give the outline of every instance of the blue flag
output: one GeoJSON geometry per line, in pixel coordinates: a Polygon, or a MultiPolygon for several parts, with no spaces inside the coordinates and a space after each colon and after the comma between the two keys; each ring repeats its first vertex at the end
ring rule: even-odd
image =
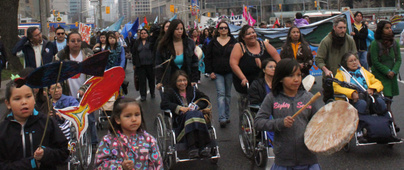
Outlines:
{"type": "Polygon", "coordinates": [[[131,31],[132,35],[135,35],[136,34],[139,27],[139,18],[137,18],[129,31],[130,33],[131,31]]]}
{"type": "Polygon", "coordinates": [[[168,21],[171,21],[177,18],[177,14],[176,14],[168,21]]]}
{"type": "Polygon", "coordinates": [[[107,31],[118,31],[119,30],[121,25],[124,18],[124,16],[122,17],[116,22],[105,29],[107,31]]]}
{"type": "Polygon", "coordinates": [[[122,34],[125,39],[128,35],[128,32],[131,28],[133,25],[133,23],[132,25],[129,21],[128,23],[124,25],[124,27],[121,31],[121,36],[122,34]]]}

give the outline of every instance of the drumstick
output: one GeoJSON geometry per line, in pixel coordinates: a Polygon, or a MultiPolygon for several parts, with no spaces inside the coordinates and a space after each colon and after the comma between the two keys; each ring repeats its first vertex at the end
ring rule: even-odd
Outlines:
{"type": "Polygon", "coordinates": [[[309,105],[318,99],[321,95],[320,91],[319,93],[318,91],[310,100],[310,101],[299,110],[292,116],[293,119],[297,116],[309,105]]]}

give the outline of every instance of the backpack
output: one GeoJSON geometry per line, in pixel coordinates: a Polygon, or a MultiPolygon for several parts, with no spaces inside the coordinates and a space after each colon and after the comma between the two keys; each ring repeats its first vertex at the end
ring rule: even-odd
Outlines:
{"type": "MultiPolygon", "coordinates": [[[[371,45],[369,45],[367,55],[368,66],[371,67],[372,67],[371,52],[371,45]]],[[[383,48],[384,48],[380,42],[378,41],[376,41],[378,45],[379,49],[378,61],[379,60],[380,62],[380,58],[383,54],[383,48]]],[[[393,49],[395,57],[397,54],[396,55],[397,47],[398,46],[396,42],[397,41],[393,41],[393,49]]]]}

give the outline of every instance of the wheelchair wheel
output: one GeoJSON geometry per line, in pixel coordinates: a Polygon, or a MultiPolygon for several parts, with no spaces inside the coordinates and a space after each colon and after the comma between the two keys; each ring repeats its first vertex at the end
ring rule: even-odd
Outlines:
{"type": "Polygon", "coordinates": [[[255,135],[255,131],[253,127],[253,119],[249,110],[245,110],[241,116],[240,119],[240,124],[239,135],[240,145],[242,150],[246,156],[246,157],[251,158],[254,156],[254,152],[256,143],[255,135]]]}
{"type": "Polygon", "coordinates": [[[267,162],[267,158],[268,159],[266,150],[265,148],[261,150],[257,150],[254,156],[254,158],[255,162],[258,167],[265,167],[267,162]]]}
{"type": "MultiPolygon", "coordinates": [[[[78,151],[80,162],[81,168],[84,169],[89,169],[92,159],[92,151],[91,136],[89,133],[89,131],[86,131],[78,143],[78,151]]],[[[87,130],[89,130],[88,128],[87,130]]]]}
{"type": "Polygon", "coordinates": [[[156,132],[156,137],[159,149],[160,149],[161,157],[162,155],[163,160],[165,159],[167,154],[168,148],[166,141],[167,137],[167,130],[166,125],[164,120],[164,116],[161,114],[157,114],[157,116],[155,122],[156,132]]]}

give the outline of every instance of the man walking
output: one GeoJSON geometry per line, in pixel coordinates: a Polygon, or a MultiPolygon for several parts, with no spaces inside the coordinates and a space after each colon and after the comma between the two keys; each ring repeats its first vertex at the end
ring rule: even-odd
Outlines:
{"type": "Polygon", "coordinates": [[[54,41],[54,45],[56,46],[58,51],[60,51],[65,48],[66,44],[66,38],[65,31],[63,27],[59,26],[60,27],[57,27],[55,32],[56,34],[56,41],[54,41]]]}
{"type": "Polygon", "coordinates": [[[315,58],[315,63],[317,67],[322,69],[323,73],[323,84],[324,96],[323,100],[327,103],[329,99],[333,99],[333,87],[328,85],[324,81],[326,76],[336,75],[336,72],[339,67],[340,62],[342,57],[345,53],[350,52],[356,53],[357,52],[356,48],[355,43],[352,37],[346,35],[347,26],[347,22],[345,18],[337,17],[339,18],[334,19],[333,24],[333,28],[331,32],[322,40],[320,44],[317,52],[317,56],[315,58]]]}
{"type": "Polygon", "coordinates": [[[22,51],[24,55],[25,61],[24,65],[26,66],[24,67],[29,67],[36,68],[48,63],[52,62],[53,56],[58,52],[56,47],[52,42],[45,40],[42,38],[42,34],[38,27],[29,27],[27,30],[27,37],[24,37],[18,42],[17,43],[12,50],[12,54],[15,56],[17,52],[22,51]]]}

